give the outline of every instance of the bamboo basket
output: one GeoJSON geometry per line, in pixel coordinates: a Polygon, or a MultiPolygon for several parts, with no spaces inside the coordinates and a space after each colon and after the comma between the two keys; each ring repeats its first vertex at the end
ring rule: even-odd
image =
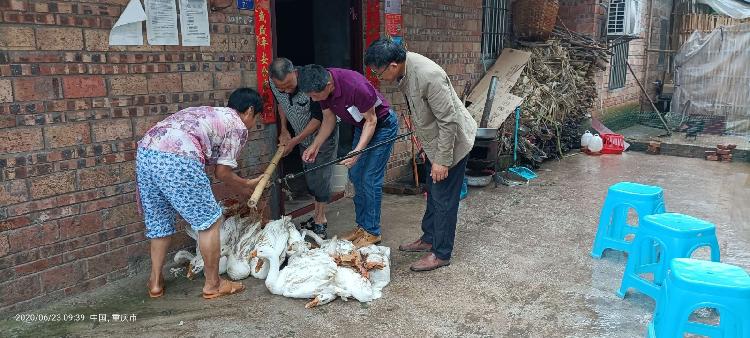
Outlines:
{"type": "Polygon", "coordinates": [[[557,16],[559,8],[559,0],[515,0],[512,6],[513,24],[514,32],[519,39],[530,41],[546,41],[549,37],[555,26],[557,16]]]}

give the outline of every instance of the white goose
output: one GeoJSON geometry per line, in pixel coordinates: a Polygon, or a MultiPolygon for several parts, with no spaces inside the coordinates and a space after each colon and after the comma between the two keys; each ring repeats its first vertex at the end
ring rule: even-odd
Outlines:
{"type": "Polygon", "coordinates": [[[370,245],[357,250],[365,257],[365,265],[368,270],[369,280],[375,291],[376,299],[380,298],[382,289],[390,283],[390,248],[385,246],[370,245]]]}
{"type": "Polygon", "coordinates": [[[279,270],[281,263],[279,257],[285,248],[281,248],[265,245],[258,245],[252,254],[269,261],[269,270],[265,285],[272,294],[281,295],[292,298],[315,298],[305,306],[308,308],[328,303],[336,298],[335,283],[337,268],[336,264],[328,254],[321,250],[299,250],[294,257],[283,270],[279,270]]]}
{"type": "Polygon", "coordinates": [[[237,240],[227,258],[227,275],[233,280],[239,280],[247,278],[251,273],[253,267],[248,260],[250,251],[253,250],[261,233],[260,222],[256,222],[256,223],[243,227],[244,232],[237,240]]]}
{"type": "Polygon", "coordinates": [[[324,240],[317,235],[313,232],[308,230],[302,230],[303,234],[312,238],[318,245],[320,250],[327,252],[330,256],[334,257],[338,257],[352,254],[357,249],[352,242],[347,240],[341,240],[334,236],[333,238],[324,240]]]}
{"type": "MultiPolygon", "coordinates": [[[[290,234],[287,224],[292,222],[290,217],[285,216],[280,219],[269,222],[260,232],[256,243],[255,248],[262,247],[266,248],[266,252],[271,251],[279,253],[278,261],[283,262],[286,257],[286,250],[290,234]]],[[[254,277],[260,279],[265,279],[269,271],[269,262],[265,257],[253,256],[250,261],[251,270],[250,274],[254,277]]]]}

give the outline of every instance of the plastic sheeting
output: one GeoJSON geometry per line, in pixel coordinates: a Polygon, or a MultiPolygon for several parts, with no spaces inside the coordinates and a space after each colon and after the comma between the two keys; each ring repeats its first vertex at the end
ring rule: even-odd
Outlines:
{"type": "Polygon", "coordinates": [[[696,0],[696,2],[708,5],[718,13],[729,16],[736,19],[744,19],[750,17],[750,3],[733,0],[696,0]]]}
{"type": "Polygon", "coordinates": [[[720,116],[726,116],[726,132],[737,134],[750,134],[750,55],[750,22],[729,27],[721,27],[705,35],[695,31],[690,38],[680,49],[675,57],[675,79],[676,89],[673,97],[672,110],[677,113],[683,112],[689,100],[688,114],[698,114],[720,116]]]}

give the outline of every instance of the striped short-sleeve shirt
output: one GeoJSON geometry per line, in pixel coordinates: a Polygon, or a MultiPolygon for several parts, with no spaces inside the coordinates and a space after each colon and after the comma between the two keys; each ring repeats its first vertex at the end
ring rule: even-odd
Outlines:
{"type": "MultiPolygon", "coordinates": [[[[298,90],[291,94],[280,92],[273,83],[274,82],[269,80],[270,85],[277,103],[284,109],[287,119],[291,125],[296,135],[300,134],[312,119],[317,119],[322,121],[322,111],[319,104],[313,101],[305,94],[298,90]]],[[[312,143],[317,135],[316,131],[300,142],[303,147],[309,147],[312,143]]]]}

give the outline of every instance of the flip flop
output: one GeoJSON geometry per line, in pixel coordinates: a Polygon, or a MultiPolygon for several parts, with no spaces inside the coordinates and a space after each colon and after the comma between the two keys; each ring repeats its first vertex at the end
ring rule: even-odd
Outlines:
{"type": "Polygon", "coordinates": [[[163,279],[164,278],[160,279],[160,283],[162,287],[161,286],[161,291],[157,293],[153,293],[151,292],[151,288],[148,282],[147,283],[147,287],[148,293],[150,298],[158,298],[164,295],[165,289],[165,284],[163,279]]]}
{"type": "Polygon", "coordinates": [[[220,284],[218,291],[214,293],[203,293],[203,299],[212,299],[223,296],[235,294],[244,291],[246,287],[242,283],[229,281],[230,280],[221,279],[220,284]]]}

